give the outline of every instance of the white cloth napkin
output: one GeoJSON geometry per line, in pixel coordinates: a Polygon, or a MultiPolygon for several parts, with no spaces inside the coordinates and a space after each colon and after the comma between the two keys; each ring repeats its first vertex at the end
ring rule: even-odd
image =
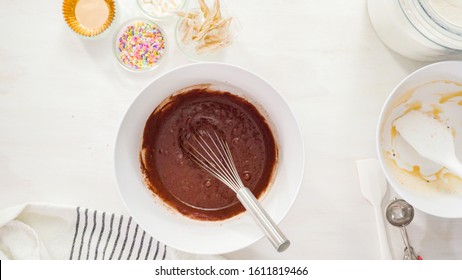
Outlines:
{"type": "Polygon", "coordinates": [[[40,204],[25,204],[0,211],[0,259],[59,259],[82,260],[108,259],[117,260],[139,260],[190,259],[217,259],[217,256],[194,255],[178,251],[163,244],[153,238],[143,230],[131,217],[78,207],[71,207],[40,204]]]}

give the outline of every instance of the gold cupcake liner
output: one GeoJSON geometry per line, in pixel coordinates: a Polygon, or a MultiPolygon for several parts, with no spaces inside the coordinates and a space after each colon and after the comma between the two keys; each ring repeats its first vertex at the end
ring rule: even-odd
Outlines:
{"type": "Polygon", "coordinates": [[[115,0],[104,0],[109,10],[108,18],[105,23],[101,26],[97,28],[93,29],[84,26],[76,19],[75,9],[77,4],[80,0],[63,0],[62,11],[65,20],[68,25],[73,31],[82,36],[87,37],[94,37],[100,34],[109,28],[109,27],[114,21],[116,14],[116,4],[115,0]]]}

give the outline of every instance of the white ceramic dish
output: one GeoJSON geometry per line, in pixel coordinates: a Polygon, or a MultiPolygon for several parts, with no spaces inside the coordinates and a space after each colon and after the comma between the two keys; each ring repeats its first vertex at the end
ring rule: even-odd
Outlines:
{"type": "Polygon", "coordinates": [[[434,114],[443,121],[455,129],[456,155],[462,160],[462,96],[451,98],[449,102],[441,103],[440,97],[454,91],[462,90],[462,61],[447,61],[429,65],[418,70],[406,77],[391,93],[382,110],[377,129],[377,140],[378,156],[386,176],[394,190],[403,198],[419,210],[435,216],[451,218],[462,218],[462,181],[453,176],[442,176],[440,172],[437,178],[442,178],[448,182],[438,181],[437,185],[433,179],[428,180],[416,179],[415,173],[403,171],[405,169],[396,167],[396,162],[402,165],[405,161],[409,168],[415,164],[420,166],[419,174],[432,174],[431,168],[439,171],[441,167],[427,160],[416,156],[415,150],[404,141],[399,140],[399,134],[394,138],[389,124],[397,115],[401,114],[396,108],[405,104],[404,110],[414,106],[421,106],[419,110],[434,114]],[[385,151],[389,150],[390,143],[394,143],[395,150],[401,149],[401,153],[397,160],[391,157],[385,151]],[[442,81],[453,81],[461,84],[448,83],[442,81]],[[420,105],[415,100],[422,101],[420,105]]]}
{"type": "Polygon", "coordinates": [[[276,223],[280,222],[289,211],[298,193],[302,181],[304,166],[304,155],[302,138],[296,119],[282,96],[270,85],[257,75],[238,67],[219,63],[199,63],[178,68],[159,77],[144,89],[132,103],[123,119],[118,132],[115,148],[115,169],[120,193],[131,214],[144,230],[163,243],[183,251],[200,254],[221,254],[241,249],[257,241],[264,235],[249,215],[245,213],[221,222],[206,222],[192,220],[167,207],[161,200],[154,196],[144,183],[139,164],[139,153],[141,146],[141,139],[146,120],[159,103],[177,90],[196,84],[210,83],[227,88],[237,88],[235,94],[242,95],[256,105],[264,109],[264,113],[273,127],[273,131],[279,147],[278,165],[274,180],[261,201],[263,206],[276,223]]]}
{"type": "MultiPolygon", "coordinates": [[[[166,35],[165,31],[157,24],[153,21],[141,18],[134,18],[124,23],[114,37],[113,48],[113,52],[119,64],[125,69],[132,72],[148,72],[153,70],[159,66],[163,61],[168,52],[168,48],[169,44],[166,35]],[[129,26],[135,26],[140,23],[144,24],[145,30],[148,26],[151,30],[151,32],[156,29],[160,32],[160,34],[163,39],[164,43],[163,48],[160,52],[162,53],[156,62],[149,66],[147,66],[142,62],[140,68],[138,64],[128,64],[123,60],[121,56],[122,52],[119,48],[119,40],[123,35],[128,36],[126,32],[129,26]]],[[[131,54],[126,56],[127,60],[129,61],[134,58],[134,54],[130,51],[127,52],[131,54]]],[[[154,44],[149,47],[155,48],[154,44]]],[[[140,45],[135,44],[138,48],[140,45]]],[[[135,47],[127,43],[127,45],[135,47]]],[[[139,33],[138,36],[142,36],[139,33]]],[[[147,59],[147,57],[144,58],[147,59]]]]}
{"type": "Polygon", "coordinates": [[[138,6],[142,13],[147,17],[155,21],[160,20],[167,20],[176,17],[174,10],[183,10],[184,6],[185,6],[186,0],[162,1],[153,1],[137,0],[138,6]],[[161,9],[160,7],[163,3],[167,8],[161,9]],[[170,12],[162,12],[167,9],[170,12]],[[158,4],[157,6],[154,4],[158,4]]]}

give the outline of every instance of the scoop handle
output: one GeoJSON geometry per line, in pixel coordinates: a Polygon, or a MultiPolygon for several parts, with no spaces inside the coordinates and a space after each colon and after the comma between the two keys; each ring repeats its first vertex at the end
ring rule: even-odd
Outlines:
{"type": "Polygon", "coordinates": [[[260,227],[264,232],[266,236],[278,252],[282,252],[286,250],[290,245],[290,241],[284,235],[276,224],[262,207],[251,191],[245,187],[240,189],[237,193],[237,197],[245,208],[251,215],[255,221],[260,227]]]}

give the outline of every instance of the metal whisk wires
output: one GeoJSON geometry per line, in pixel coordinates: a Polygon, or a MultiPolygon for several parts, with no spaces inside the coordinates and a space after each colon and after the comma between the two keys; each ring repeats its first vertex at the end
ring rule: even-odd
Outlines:
{"type": "Polygon", "coordinates": [[[189,155],[192,160],[198,165],[207,171],[237,193],[239,189],[244,188],[243,182],[240,178],[232,157],[231,151],[226,141],[214,130],[211,131],[207,130],[198,130],[197,132],[189,135],[188,139],[183,139],[182,144],[183,148],[189,155]]]}
{"type": "Polygon", "coordinates": [[[180,144],[182,148],[195,163],[233,190],[236,194],[239,200],[263,231],[272,244],[278,252],[282,252],[290,246],[290,242],[280,230],[276,224],[262,207],[251,191],[245,186],[240,178],[236,167],[234,163],[230,148],[224,138],[214,129],[207,129],[195,130],[194,132],[183,135],[180,140],[180,144]]]}

